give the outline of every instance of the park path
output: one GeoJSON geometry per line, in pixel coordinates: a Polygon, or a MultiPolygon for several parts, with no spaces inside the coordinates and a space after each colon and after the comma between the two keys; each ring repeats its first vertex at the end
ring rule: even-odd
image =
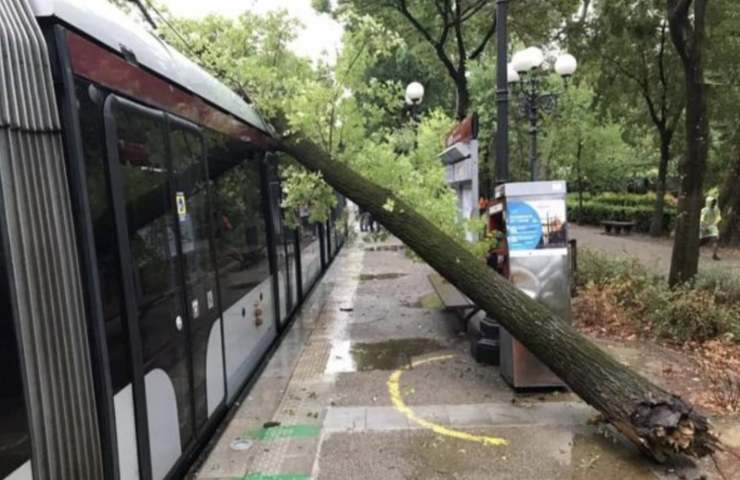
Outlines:
{"type": "MultiPolygon", "coordinates": [[[[635,258],[644,265],[666,275],[669,271],[673,242],[671,238],[654,238],[643,234],[619,235],[607,235],[601,228],[589,226],[581,226],[574,224],[570,224],[570,237],[577,240],[579,248],[587,248],[600,251],[609,255],[630,256],[635,258]]],[[[711,249],[706,247],[701,250],[700,268],[708,268],[717,267],[730,269],[740,275],[740,251],[735,250],[720,249],[720,261],[711,260],[711,249]]]]}

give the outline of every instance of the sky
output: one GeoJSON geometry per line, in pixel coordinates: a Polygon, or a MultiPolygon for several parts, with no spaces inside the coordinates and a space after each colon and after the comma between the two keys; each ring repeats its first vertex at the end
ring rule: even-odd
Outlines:
{"type": "Polygon", "coordinates": [[[194,18],[198,18],[214,13],[230,17],[235,16],[246,10],[259,14],[278,9],[285,9],[305,26],[290,47],[297,54],[316,60],[320,58],[323,50],[327,52],[329,61],[333,63],[336,57],[336,51],[340,47],[342,31],[341,25],[329,16],[325,14],[318,14],[311,6],[311,0],[162,0],[174,15],[194,18]]]}

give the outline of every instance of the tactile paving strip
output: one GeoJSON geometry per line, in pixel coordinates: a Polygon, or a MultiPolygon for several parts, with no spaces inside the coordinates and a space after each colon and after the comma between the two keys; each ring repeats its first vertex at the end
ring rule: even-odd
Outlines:
{"type": "MultiPolygon", "coordinates": [[[[346,254],[339,257],[330,271],[332,286],[320,312],[308,341],[301,354],[279,406],[272,419],[282,426],[295,425],[315,425],[320,427],[323,422],[323,409],[329,402],[328,395],[332,393],[333,377],[324,375],[331,351],[330,335],[336,334],[342,329],[347,320],[347,312],[341,312],[341,307],[351,305],[359,283],[358,276],[362,268],[364,253],[363,249],[353,249],[346,254]]],[[[264,475],[293,474],[303,474],[311,472],[283,472],[286,459],[294,460],[299,457],[303,457],[312,464],[320,444],[320,435],[312,439],[303,438],[297,439],[289,436],[261,441],[255,446],[260,449],[247,473],[258,473],[264,475]]]]}

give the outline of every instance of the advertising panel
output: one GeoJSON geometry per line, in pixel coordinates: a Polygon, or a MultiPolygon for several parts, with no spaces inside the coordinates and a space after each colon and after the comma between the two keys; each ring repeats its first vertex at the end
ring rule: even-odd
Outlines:
{"type": "Polygon", "coordinates": [[[506,219],[507,225],[507,238],[509,249],[514,251],[518,250],[561,249],[567,247],[566,211],[565,202],[561,199],[526,199],[518,198],[507,203],[506,219]]]}

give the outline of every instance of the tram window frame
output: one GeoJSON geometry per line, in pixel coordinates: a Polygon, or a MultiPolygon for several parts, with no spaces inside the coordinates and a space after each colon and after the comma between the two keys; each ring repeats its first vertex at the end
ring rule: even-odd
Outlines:
{"type": "Polygon", "coordinates": [[[86,184],[95,244],[99,287],[106,341],[108,346],[112,391],[114,395],[133,382],[133,373],[131,369],[128,334],[125,324],[124,298],[121,277],[118,242],[116,235],[114,214],[107,168],[107,149],[105,143],[105,126],[103,110],[103,103],[109,92],[104,88],[80,77],[75,77],[75,86],[81,134],[83,160],[85,164],[86,184]]]}
{"type": "Polygon", "coordinates": [[[268,223],[265,217],[265,197],[263,192],[260,163],[264,151],[255,145],[235,139],[211,130],[204,130],[209,177],[212,186],[211,191],[215,260],[217,267],[222,310],[225,311],[272,275],[268,229],[268,223]],[[248,198],[233,197],[228,207],[237,209],[241,207],[242,211],[231,210],[232,216],[219,214],[227,207],[222,197],[226,196],[226,182],[238,180],[243,192],[248,198]],[[228,278],[235,271],[230,259],[239,263],[240,271],[247,271],[252,267],[257,274],[247,282],[230,286],[228,278]],[[251,248],[252,254],[245,252],[227,252],[226,248],[240,246],[243,242],[251,248]],[[252,205],[246,217],[250,220],[241,220],[240,224],[236,226],[236,219],[245,214],[243,210],[248,205],[252,205]],[[244,242],[236,240],[227,245],[224,241],[227,237],[237,238],[242,233],[244,242]],[[245,180],[249,181],[249,188],[245,188],[245,180]],[[234,260],[234,254],[241,257],[234,260]]]}

